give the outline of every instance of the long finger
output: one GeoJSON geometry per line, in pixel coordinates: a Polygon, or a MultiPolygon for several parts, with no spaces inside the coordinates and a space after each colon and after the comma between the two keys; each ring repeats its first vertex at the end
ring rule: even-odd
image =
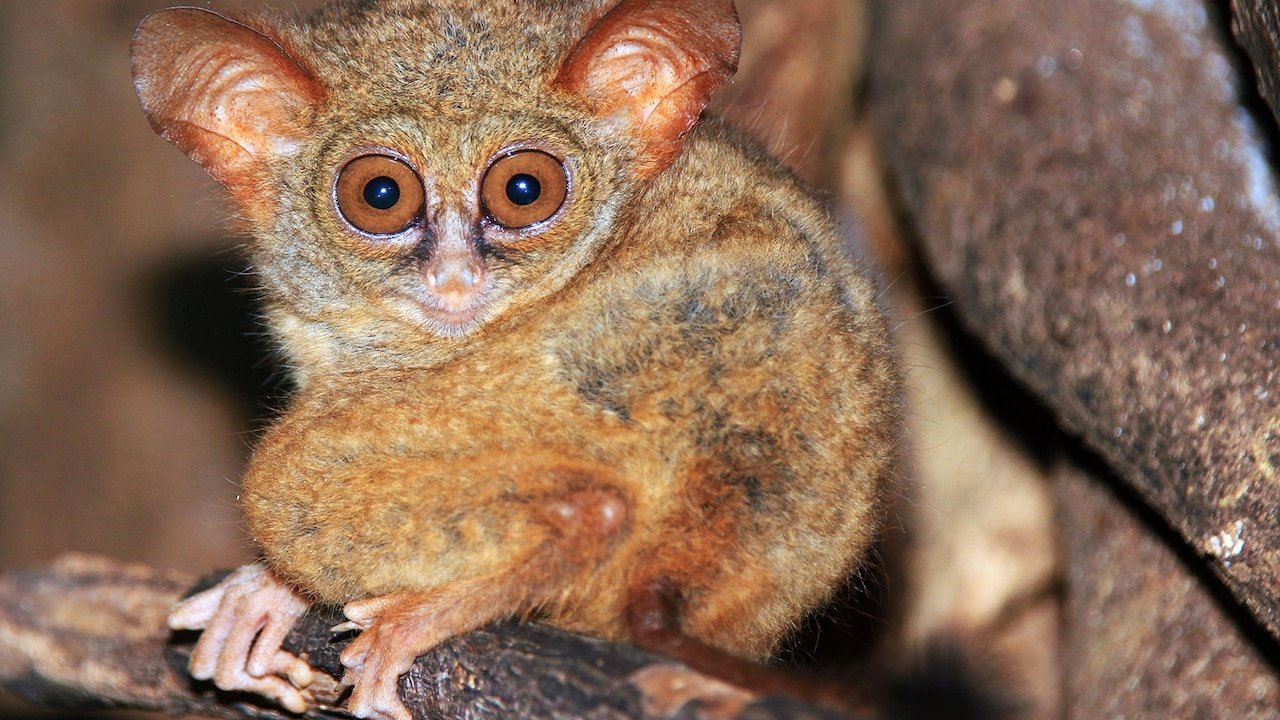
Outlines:
{"type": "Polygon", "coordinates": [[[294,713],[304,713],[307,708],[307,701],[299,690],[283,679],[275,676],[269,676],[262,678],[254,678],[242,672],[236,689],[261,695],[274,700],[285,709],[294,713]]]}
{"type": "Polygon", "coordinates": [[[221,604],[227,588],[221,584],[177,602],[171,609],[167,619],[168,627],[174,630],[196,630],[203,629],[213,617],[221,604]]]}
{"type": "Polygon", "coordinates": [[[252,651],[248,659],[248,672],[255,677],[263,677],[270,673],[272,664],[284,640],[294,624],[294,615],[287,613],[283,615],[268,613],[265,624],[253,645],[252,651]]]}
{"type": "Polygon", "coordinates": [[[253,600],[253,595],[238,598],[233,611],[238,621],[229,629],[217,662],[214,679],[216,684],[224,689],[231,689],[240,674],[248,674],[248,660],[255,638],[267,621],[266,613],[256,606],[253,600]]]}
{"type": "Polygon", "coordinates": [[[239,619],[236,612],[237,601],[244,591],[234,587],[225,597],[197,642],[189,663],[189,671],[193,678],[200,680],[210,680],[214,678],[219,660],[223,653],[228,638],[239,619]]]}

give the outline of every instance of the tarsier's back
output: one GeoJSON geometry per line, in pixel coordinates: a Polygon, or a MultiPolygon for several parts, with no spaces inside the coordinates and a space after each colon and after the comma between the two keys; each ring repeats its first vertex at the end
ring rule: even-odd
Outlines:
{"type": "Polygon", "coordinates": [[[894,459],[899,390],[881,315],[825,212],[797,180],[714,120],[698,121],[709,94],[733,73],[740,36],[731,1],[625,0],[619,3],[351,2],[320,11],[308,25],[239,24],[199,10],[164,11],[145,21],[135,46],[135,78],[151,123],[228,185],[251,227],[253,261],[265,284],[269,320],[299,378],[299,395],[256,450],[242,496],[250,529],[267,562],[175,612],[175,625],[209,627],[192,672],[301,705],[266,648],[237,663],[258,631],[272,639],[305,605],[281,594],[342,603],[361,635],[343,655],[356,683],[351,706],[360,713],[403,718],[394,683],[415,655],[448,637],[501,617],[534,615],[559,626],[621,640],[635,637],[636,599],[657,588],[678,604],[682,632],[737,654],[759,658],[851,572],[879,525],[878,499],[894,459]],[[263,598],[252,620],[229,619],[235,595],[263,598]]]}

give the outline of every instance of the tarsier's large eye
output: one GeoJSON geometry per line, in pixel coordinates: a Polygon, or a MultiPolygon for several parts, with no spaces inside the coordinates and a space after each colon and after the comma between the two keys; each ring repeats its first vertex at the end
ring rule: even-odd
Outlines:
{"type": "Polygon", "coordinates": [[[563,163],[552,155],[536,150],[522,150],[498,159],[488,169],[482,182],[481,195],[486,212],[493,221],[507,228],[516,229],[527,227],[547,220],[557,212],[564,202],[568,191],[567,175],[563,163]]]}
{"type": "Polygon", "coordinates": [[[352,160],[340,172],[336,186],[336,201],[342,216],[355,228],[371,234],[394,234],[403,231],[419,220],[422,215],[424,200],[424,191],[421,179],[413,169],[401,161],[387,155],[366,155],[352,160]]]}

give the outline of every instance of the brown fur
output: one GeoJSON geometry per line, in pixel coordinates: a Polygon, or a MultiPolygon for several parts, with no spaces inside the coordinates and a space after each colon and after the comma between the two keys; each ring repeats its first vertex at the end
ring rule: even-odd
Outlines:
{"type": "MultiPolygon", "coordinates": [[[[678,25],[680,89],[647,88],[649,111],[616,112],[622,98],[590,80],[600,39],[578,45],[609,8],[602,2],[438,0],[338,3],[300,25],[250,21],[322,87],[291,152],[254,156],[252,180],[227,180],[253,228],[253,259],[266,291],[269,319],[298,375],[301,392],[259,445],[244,481],[243,503],[251,532],[275,571],[318,600],[341,602],[394,593],[414,593],[418,604],[455,607],[450,633],[501,616],[536,614],[559,626],[623,641],[628,590],[662,579],[681,593],[684,631],[740,655],[765,657],[804,612],[825,599],[858,561],[880,523],[880,496],[894,459],[900,386],[871,286],[857,271],[824,209],[793,177],[713,119],[686,130],[736,59],[736,40],[673,15],[703,0],[623,2],[678,25]],[[429,208],[473,207],[478,172],[500,147],[530,138],[564,151],[575,180],[565,214],[541,236],[485,260],[495,287],[475,321],[458,331],[433,326],[411,303],[430,257],[429,237],[412,247],[372,245],[343,228],[329,201],[334,174],[357,146],[393,147],[428,177],[429,208]]],[[[136,72],[153,85],[164,84],[167,40],[142,39],[136,51],[136,72]]],[[[191,119],[167,117],[154,101],[147,110],[161,132],[191,119]]],[[[723,2],[718,20],[728,28],[733,7],[723,2]]]]}

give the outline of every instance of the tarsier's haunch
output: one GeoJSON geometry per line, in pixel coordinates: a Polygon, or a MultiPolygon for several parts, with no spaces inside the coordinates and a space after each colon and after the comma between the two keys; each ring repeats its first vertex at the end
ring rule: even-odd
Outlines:
{"type": "Polygon", "coordinates": [[[881,495],[895,456],[899,383],[871,284],[860,275],[823,207],[793,176],[716,119],[700,117],[709,97],[735,70],[742,34],[731,0],[377,0],[329,5],[299,24],[258,18],[232,20],[198,8],[162,10],[143,21],[132,48],[135,85],[150,123],[228,188],[250,233],[252,264],[265,292],[266,318],[296,376],[297,395],[259,443],[243,482],[242,507],[263,559],[174,609],[172,626],[203,630],[190,670],[224,688],[262,693],[295,712],[305,707],[306,666],[278,645],[310,602],[342,603],[358,638],[342,653],[357,717],[407,718],[396,684],[416,656],[451,636],[514,615],[619,641],[637,638],[633,609],[648,593],[663,592],[676,608],[681,633],[741,657],[761,659],[853,570],[878,527],[881,495]]]}

